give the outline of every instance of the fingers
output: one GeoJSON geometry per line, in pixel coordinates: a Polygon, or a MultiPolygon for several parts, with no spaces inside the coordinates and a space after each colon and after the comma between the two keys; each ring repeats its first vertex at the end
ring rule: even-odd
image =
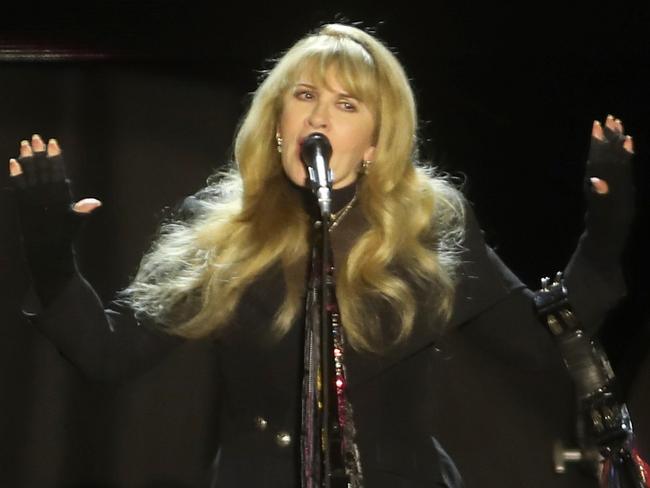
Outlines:
{"type": "Polygon", "coordinates": [[[33,134],[31,139],[21,140],[19,148],[19,156],[9,160],[9,173],[12,178],[12,183],[20,188],[27,187],[32,188],[62,183],[66,184],[66,175],[64,163],[61,155],[62,151],[56,139],[49,139],[46,144],[40,134],[33,134]]]}
{"type": "Polygon", "coordinates": [[[618,134],[622,134],[623,132],[623,125],[620,119],[616,118],[612,115],[611,114],[606,117],[605,125],[612,131],[618,134]]]}
{"type": "Polygon", "coordinates": [[[56,139],[50,138],[46,146],[40,134],[34,134],[31,139],[31,141],[27,140],[21,141],[19,153],[21,157],[30,157],[36,152],[40,152],[47,151],[47,155],[50,157],[60,155],[62,151],[56,139]]]}
{"type": "Polygon", "coordinates": [[[74,212],[88,214],[90,213],[102,205],[102,202],[96,199],[92,198],[86,198],[81,200],[74,204],[72,208],[74,212]]]}
{"type": "MultiPolygon", "coordinates": [[[[57,140],[52,138],[48,140],[47,145],[39,134],[33,134],[30,140],[25,139],[20,142],[19,151],[19,159],[28,158],[34,156],[35,153],[47,152],[47,157],[54,157],[60,155],[62,152],[57,140]]],[[[23,174],[23,167],[17,159],[11,158],[9,161],[9,174],[13,177],[23,174]]]]}
{"type": "Polygon", "coordinates": [[[595,192],[602,195],[607,194],[609,191],[609,187],[608,183],[604,180],[603,180],[599,178],[593,177],[589,179],[592,184],[592,187],[595,192]]]}
{"type": "Polygon", "coordinates": [[[41,152],[45,151],[45,145],[40,135],[36,134],[34,134],[31,139],[31,148],[33,152],[41,152]]]}
{"type": "Polygon", "coordinates": [[[16,159],[13,158],[9,160],[9,172],[11,177],[20,176],[23,172],[22,168],[20,164],[16,159]]]}
{"type": "Polygon", "coordinates": [[[28,140],[23,140],[20,142],[20,146],[19,153],[21,158],[33,156],[33,153],[32,148],[28,140]]]}
{"type": "Polygon", "coordinates": [[[634,154],[634,149],[633,140],[631,136],[627,135],[623,144],[624,149],[628,152],[632,154],[634,154]]]}
{"type": "Polygon", "coordinates": [[[48,156],[57,156],[61,154],[61,152],[62,152],[57,140],[53,138],[52,138],[48,140],[47,148],[47,152],[48,156]]]}
{"type": "Polygon", "coordinates": [[[598,120],[594,120],[592,127],[592,136],[600,141],[604,141],[604,135],[602,127],[599,121],[598,120]]]}
{"type": "MultiPolygon", "coordinates": [[[[624,131],[623,125],[621,120],[617,118],[610,114],[606,117],[605,121],[605,125],[609,130],[618,135],[623,135],[624,131]]],[[[602,126],[599,121],[595,120],[593,124],[592,131],[593,136],[600,140],[604,140],[605,138],[602,126]]]]}
{"type": "MultiPolygon", "coordinates": [[[[634,154],[634,146],[632,137],[624,134],[624,126],[621,120],[610,114],[605,118],[605,127],[618,136],[622,137],[624,141],[623,144],[624,149],[630,154],[634,154]]],[[[599,121],[595,120],[592,126],[592,136],[600,141],[605,141],[605,134],[602,126],[599,121]]]]}

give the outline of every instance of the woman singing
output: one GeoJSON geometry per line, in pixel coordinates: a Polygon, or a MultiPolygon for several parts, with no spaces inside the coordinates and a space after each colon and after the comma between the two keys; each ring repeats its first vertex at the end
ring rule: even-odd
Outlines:
{"type": "MultiPolygon", "coordinates": [[[[332,143],[332,215],[328,224],[335,266],[336,294],[346,347],[344,361],[363,487],[461,487],[459,471],[441,446],[451,445],[452,458],[461,452],[443,433],[453,401],[463,401],[458,374],[467,363],[479,364],[474,347],[536,377],[562,367],[552,341],[537,319],[529,292],[485,244],[468,202],[448,180],[418,162],[417,111],[409,82],[397,58],[374,37],[352,26],[326,25],[296,43],[277,62],[259,86],[237,132],[232,168],[215,176],[207,187],[185,200],[175,217],[164,223],[131,284],[106,309],[77,270],[71,246],[74,222],[100,204],[91,198],[72,204],[58,142],[37,137],[21,143],[19,159],[11,159],[9,169],[18,194],[25,248],[40,306],[29,311],[34,323],[56,344],[63,354],[92,378],[115,379],[146,368],[183,339],[214,338],[223,379],[219,451],[213,468],[212,485],[220,487],[294,487],[301,483],[301,409],[303,396],[305,305],[314,223],[321,216],[309,189],[301,149],[306,138],[317,131],[332,143]]],[[[630,158],[634,148],[620,121],[609,116],[603,126],[594,122],[587,173],[589,179],[587,227],[564,274],[573,305],[583,324],[593,332],[624,291],[619,264],[631,213],[630,158]]],[[[473,454],[461,455],[460,473],[472,471],[473,454]]],[[[461,438],[475,419],[451,428],[461,438]]],[[[499,442],[475,431],[485,447],[499,442]]],[[[479,455],[489,463],[492,452],[488,447],[479,455]]]]}

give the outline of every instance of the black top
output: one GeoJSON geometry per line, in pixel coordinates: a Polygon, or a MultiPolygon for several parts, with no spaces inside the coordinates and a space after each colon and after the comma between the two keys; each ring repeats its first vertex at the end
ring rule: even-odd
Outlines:
{"type": "MultiPolygon", "coordinates": [[[[536,317],[530,293],[485,244],[472,211],[468,206],[465,243],[450,332],[440,337],[430,326],[431,315],[426,302],[420,298],[413,334],[405,343],[381,355],[359,353],[347,348],[348,394],[353,405],[365,480],[367,488],[402,487],[460,486],[440,445],[451,454],[469,486],[479,486],[486,471],[503,470],[505,486],[582,486],[573,478],[555,478],[551,473],[551,442],[566,433],[571,413],[572,398],[569,381],[550,336],[536,317]],[[516,466],[511,461],[512,452],[520,453],[516,466]],[[534,446],[527,443],[529,438],[539,439],[534,446]],[[540,472],[548,473],[548,479],[539,477],[540,472]]],[[[226,333],[215,344],[222,380],[221,443],[213,481],[215,487],[290,487],[299,485],[299,433],[303,338],[300,318],[281,340],[273,340],[269,333],[271,321],[284,296],[284,282],[278,266],[270,268],[246,291],[226,333]]],[[[152,365],[183,339],[167,336],[150,325],[138,323],[130,311],[113,302],[105,309],[87,282],[76,272],[45,311],[31,310],[35,323],[57,346],[62,353],[91,377],[112,380],[127,377],[152,365]]],[[[580,245],[565,272],[573,305],[587,329],[595,330],[606,313],[624,292],[618,280],[604,275],[602,267],[583,258],[580,245]]],[[[342,262],[366,221],[356,205],[331,234],[335,262],[342,262]]],[[[334,192],[334,212],[343,207],[354,195],[354,185],[334,192]]]]}

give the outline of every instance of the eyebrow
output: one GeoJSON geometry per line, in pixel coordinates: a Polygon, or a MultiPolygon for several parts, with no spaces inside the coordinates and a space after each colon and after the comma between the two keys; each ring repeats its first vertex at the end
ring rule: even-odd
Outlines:
{"type": "MultiPolygon", "coordinates": [[[[295,88],[300,86],[312,89],[318,90],[318,87],[309,83],[303,82],[299,82],[295,84],[295,88]]],[[[360,99],[349,93],[345,92],[338,92],[337,95],[358,100],[360,99]]]]}

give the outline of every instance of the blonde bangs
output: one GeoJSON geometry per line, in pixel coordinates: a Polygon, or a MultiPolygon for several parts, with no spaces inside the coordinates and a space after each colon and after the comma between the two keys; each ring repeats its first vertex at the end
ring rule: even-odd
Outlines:
{"type": "Polygon", "coordinates": [[[370,107],[374,112],[378,112],[379,86],[375,64],[369,52],[359,43],[348,38],[341,38],[328,35],[318,35],[311,38],[306,39],[304,43],[287,54],[292,59],[293,65],[284,70],[286,83],[285,90],[296,84],[301,76],[308,76],[314,83],[322,85],[330,89],[331,76],[334,71],[336,79],[342,86],[346,92],[370,107]]]}

